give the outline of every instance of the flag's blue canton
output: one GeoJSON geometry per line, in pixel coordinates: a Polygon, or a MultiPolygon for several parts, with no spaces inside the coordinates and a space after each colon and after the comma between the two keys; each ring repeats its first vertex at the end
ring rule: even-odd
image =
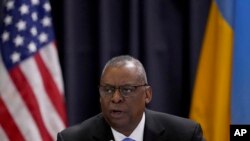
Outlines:
{"type": "Polygon", "coordinates": [[[5,2],[3,22],[0,31],[0,47],[3,59],[5,64],[8,69],[12,68],[15,65],[26,59],[31,56],[35,53],[41,48],[45,46],[54,39],[54,35],[52,27],[51,10],[50,3],[46,0],[7,0],[5,2]]]}

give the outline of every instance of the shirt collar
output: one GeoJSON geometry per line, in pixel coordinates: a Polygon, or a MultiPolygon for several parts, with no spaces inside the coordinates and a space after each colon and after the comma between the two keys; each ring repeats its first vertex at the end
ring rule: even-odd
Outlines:
{"type": "MultiPolygon", "coordinates": [[[[128,136],[130,138],[137,141],[143,141],[144,128],[145,124],[145,111],[142,116],[141,120],[137,126],[134,130],[130,135],[131,136],[128,136]]],[[[128,137],[126,136],[121,133],[117,131],[111,127],[112,132],[114,136],[115,141],[121,141],[125,138],[128,137]]]]}

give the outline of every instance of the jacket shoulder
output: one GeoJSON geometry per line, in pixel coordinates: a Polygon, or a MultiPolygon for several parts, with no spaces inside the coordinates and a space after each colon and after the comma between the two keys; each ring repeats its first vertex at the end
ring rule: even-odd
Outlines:
{"type": "MultiPolygon", "coordinates": [[[[65,129],[59,133],[58,134],[58,138],[64,138],[63,139],[63,141],[68,141],[73,140],[77,141],[84,140],[90,140],[92,139],[94,134],[95,134],[96,129],[99,129],[104,127],[100,125],[103,124],[104,119],[100,114],[86,120],[79,124],[69,127],[65,129]]],[[[59,140],[61,139],[57,139],[59,140]]]]}
{"type": "Polygon", "coordinates": [[[165,123],[169,126],[185,127],[190,127],[198,125],[199,124],[194,121],[186,118],[185,118],[169,114],[165,113],[158,112],[149,110],[150,116],[156,120],[160,121],[163,125],[165,123]]]}
{"type": "Polygon", "coordinates": [[[146,113],[146,121],[147,119],[148,116],[147,126],[154,126],[154,128],[160,128],[164,129],[164,131],[165,137],[166,137],[170,140],[174,140],[178,141],[179,140],[196,141],[200,141],[203,139],[202,136],[202,131],[200,125],[196,122],[192,120],[165,113],[158,112],[149,110],[147,110],[146,113]]]}

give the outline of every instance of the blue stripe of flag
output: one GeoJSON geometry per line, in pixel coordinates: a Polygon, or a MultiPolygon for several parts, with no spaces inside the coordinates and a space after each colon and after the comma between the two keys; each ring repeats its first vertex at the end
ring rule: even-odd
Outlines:
{"type": "Polygon", "coordinates": [[[223,17],[231,27],[235,27],[233,25],[234,16],[233,18],[234,15],[233,13],[234,11],[234,0],[215,0],[216,3],[223,17]]]}
{"type": "Polygon", "coordinates": [[[232,124],[250,124],[250,15],[249,17],[250,9],[250,1],[248,0],[237,0],[235,1],[234,34],[234,43],[233,66],[232,89],[232,94],[231,101],[232,105],[231,110],[231,120],[232,124]]]}

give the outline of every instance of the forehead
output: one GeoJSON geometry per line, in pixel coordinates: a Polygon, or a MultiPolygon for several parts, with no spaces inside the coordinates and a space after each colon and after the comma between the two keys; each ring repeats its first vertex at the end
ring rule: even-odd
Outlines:
{"type": "Polygon", "coordinates": [[[138,70],[135,64],[131,63],[126,63],[125,65],[121,66],[110,66],[105,69],[101,78],[101,83],[103,83],[115,85],[130,84],[130,83],[133,84],[139,80],[139,75],[138,70]]]}

